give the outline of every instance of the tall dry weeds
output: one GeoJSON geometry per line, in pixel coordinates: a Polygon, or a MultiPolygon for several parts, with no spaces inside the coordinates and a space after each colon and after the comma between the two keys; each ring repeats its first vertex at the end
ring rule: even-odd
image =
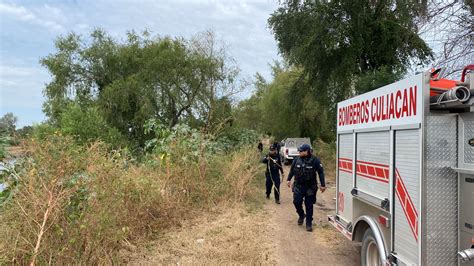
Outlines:
{"type": "Polygon", "coordinates": [[[255,178],[258,174],[259,169],[259,165],[255,163],[259,158],[255,156],[255,154],[251,152],[241,152],[233,154],[229,159],[229,163],[226,164],[224,174],[223,176],[225,181],[225,184],[228,185],[228,191],[229,195],[232,195],[231,200],[237,202],[242,202],[244,198],[250,191],[256,191],[249,187],[251,183],[255,178]]]}
{"type": "Polygon", "coordinates": [[[127,249],[142,241],[152,238],[164,230],[169,230],[191,216],[216,204],[225,204],[241,201],[256,190],[251,184],[256,175],[258,165],[256,154],[247,149],[234,153],[216,155],[210,158],[201,157],[196,161],[178,160],[171,158],[149,157],[150,164],[133,165],[128,158],[119,152],[110,153],[102,143],[96,143],[86,147],[76,146],[72,140],[66,137],[55,135],[42,142],[32,140],[25,144],[27,156],[18,175],[19,181],[12,199],[0,209],[0,264],[12,263],[27,264],[74,264],[121,263],[118,253],[122,249],[127,249]]]}
{"type": "Polygon", "coordinates": [[[327,180],[331,182],[335,182],[336,156],[336,147],[335,143],[326,143],[321,140],[318,140],[313,143],[315,154],[321,161],[324,166],[325,175],[327,180]]]}

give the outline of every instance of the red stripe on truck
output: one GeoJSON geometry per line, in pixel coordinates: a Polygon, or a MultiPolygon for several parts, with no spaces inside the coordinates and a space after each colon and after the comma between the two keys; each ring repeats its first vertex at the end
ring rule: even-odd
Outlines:
{"type": "Polygon", "coordinates": [[[340,170],[348,173],[352,173],[352,161],[351,159],[343,158],[339,158],[339,163],[338,161],[339,169],[340,170]]]}
{"type": "MultiPolygon", "coordinates": [[[[395,184],[396,194],[415,239],[418,243],[418,213],[414,204],[408,192],[398,169],[395,169],[395,184]]],[[[389,166],[387,165],[369,162],[361,161],[358,160],[356,166],[356,172],[358,176],[374,180],[385,183],[389,183],[389,166]]],[[[352,160],[347,158],[339,158],[339,170],[345,172],[352,174],[352,160]]]]}
{"type": "Polygon", "coordinates": [[[360,164],[360,171],[356,172],[362,174],[366,174],[368,172],[367,167],[367,166],[362,164],[361,166],[360,164]]]}
{"type": "Polygon", "coordinates": [[[384,174],[384,169],[380,168],[376,168],[375,170],[376,170],[377,177],[378,176],[385,178],[385,179],[389,179],[389,176],[384,174]]]}
{"type": "Polygon", "coordinates": [[[397,168],[396,170],[396,185],[395,183],[397,197],[398,197],[401,205],[405,213],[407,220],[408,224],[409,224],[416,241],[418,242],[418,213],[408,192],[401,176],[397,168]]]}

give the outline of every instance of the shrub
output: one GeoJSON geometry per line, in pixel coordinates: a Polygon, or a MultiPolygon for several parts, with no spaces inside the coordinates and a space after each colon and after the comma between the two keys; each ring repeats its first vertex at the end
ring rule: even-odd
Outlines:
{"type": "Polygon", "coordinates": [[[75,103],[69,103],[62,113],[57,125],[53,125],[47,122],[35,125],[32,129],[31,137],[41,140],[45,139],[52,135],[59,133],[65,135],[72,136],[76,144],[83,145],[97,141],[101,141],[108,144],[114,148],[118,148],[125,145],[126,142],[120,132],[115,128],[107,124],[106,122],[95,107],[82,107],[75,103]]]}
{"type": "Polygon", "coordinates": [[[60,130],[63,134],[73,136],[79,144],[84,144],[97,139],[112,145],[114,147],[118,147],[123,143],[123,139],[118,129],[109,126],[96,107],[82,107],[75,103],[70,103],[64,110],[60,117],[59,126],[60,130]]]}
{"type": "Polygon", "coordinates": [[[9,144],[9,139],[11,138],[4,136],[0,136],[0,160],[4,159],[6,157],[7,153],[6,148],[9,144]]]}
{"type": "Polygon", "coordinates": [[[36,124],[33,126],[32,135],[33,138],[36,139],[40,140],[45,139],[50,136],[53,135],[59,131],[59,129],[54,127],[48,123],[39,123],[41,124],[36,124]]]}
{"type": "Polygon", "coordinates": [[[154,137],[145,143],[145,149],[150,152],[163,155],[170,155],[174,157],[178,156],[184,160],[196,160],[200,157],[207,157],[222,153],[232,152],[238,150],[243,146],[254,145],[258,140],[260,136],[256,131],[245,129],[234,129],[228,130],[219,134],[205,134],[184,124],[178,124],[170,129],[153,118],[145,123],[145,133],[154,137]]]}
{"type": "Polygon", "coordinates": [[[34,139],[27,142],[25,148],[28,155],[21,163],[21,167],[17,174],[18,182],[10,199],[3,204],[0,214],[0,264],[37,262],[39,264],[87,264],[120,263],[119,251],[144,239],[149,238],[195,214],[219,203],[230,203],[245,200],[254,188],[250,185],[258,168],[257,155],[245,148],[223,157],[223,154],[200,156],[190,155],[188,134],[176,135],[170,145],[175,148],[171,156],[162,156],[162,154],[149,154],[144,164],[137,165],[122,151],[109,152],[103,143],[98,142],[85,146],[78,145],[71,137],[54,134],[40,141],[34,139]],[[189,156],[190,160],[182,160],[183,156],[189,156]]]}

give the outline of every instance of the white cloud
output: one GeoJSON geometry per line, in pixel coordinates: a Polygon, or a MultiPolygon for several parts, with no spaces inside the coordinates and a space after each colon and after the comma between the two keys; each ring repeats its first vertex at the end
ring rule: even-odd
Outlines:
{"type": "Polygon", "coordinates": [[[32,62],[27,57],[11,54],[6,56],[2,53],[0,64],[0,116],[7,112],[12,112],[19,117],[19,126],[30,124],[34,122],[39,122],[45,118],[41,111],[43,100],[42,91],[44,84],[51,78],[45,69],[40,67],[38,61],[32,62]]]}
{"type": "Polygon", "coordinates": [[[40,107],[43,101],[42,92],[45,82],[50,78],[46,70],[37,67],[19,66],[8,66],[0,65],[0,97],[1,99],[0,104],[2,108],[13,108],[18,107],[25,108],[40,107]]]}
{"type": "Polygon", "coordinates": [[[53,20],[44,17],[51,16],[58,18],[60,14],[60,10],[46,5],[34,11],[26,8],[23,6],[12,4],[0,3],[0,15],[4,15],[16,20],[27,22],[44,27],[48,29],[53,31],[60,32],[64,31],[64,27],[59,24],[53,20]]]}
{"type": "Polygon", "coordinates": [[[2,83],[4,79],[8,79],[14,77],[25,77],[30,76],[35,72],[38,70],[34,68],[23,67],[11,66],[0,65],[0,76],[2,81],[2,83]]]}
{"type": "Polygon", "coordinates": [[[37,1],[28,1],[21,4],[0,1],[0,38],[0,111],[10,111],[16,114],[28,124],[42,120],[41,105],[44,100],[41,91],[51,78],[45,69],[39,65],[38,59],[54,52],[54,40],[56,36],[72,31],[86,36],[93,28],[102,28],[117,39],[125,39],[125,31],[132,30],[139,32],[148,29],[153,35],[168,36],[177,36],[189,38],[198,33],[208,30],[214,30],[217,38],[226,44],[228,54],[233,57],[242,71],[242,76],[248,78],[258,71],[268,79],[271,79],[271,72],[267,64],[278,58],[276,42],[267,27],[267,18],[278,6],[278,0],[133,0],[115,0],[47,1],[48,3],[37,1]]]}

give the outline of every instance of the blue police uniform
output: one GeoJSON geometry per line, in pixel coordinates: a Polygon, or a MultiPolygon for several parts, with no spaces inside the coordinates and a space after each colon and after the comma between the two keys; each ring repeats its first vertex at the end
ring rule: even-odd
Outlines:
{"type": "MultiPolygon", "coordinates": [[[[302,225],[304,217],[306,219],[306,224],[308,231],[312,230],[313,210],[313,206],[316,202],[316,195],[318,187],[316,176],[317,174],[319,177],[320,183],[322,187],[325,187],[325,179],[323,167],[319,159],[318,159],[310,154],[308,156],[295,158],[293,162],[288,176],[287,181],[291,181],[292,177],[295,176],[295,181],[293,185],[293,201],[296,211],[299,216],[298,224],[302,225]],[[306,211],[306,215],[302,206],[304,201],[306,211]]],[[[310,150],[309,144],[308,146],[303,145],[298,149],[304,148],[304,150],[310,150]]]]}
{"type": "Polygon", "coordinates": [[[265,174],[266,178],[266,194],[268,199],[270,195],[272,187],[274,186],[274,194],[275,200],[278,204],[279,202],[280,179],[280,171],[282,175],[283,174],[283,170],[280,157],[279,158],[278,154],[272,155],[269,154],[261,160],[261,162],[267,165],[265,174]]]}

